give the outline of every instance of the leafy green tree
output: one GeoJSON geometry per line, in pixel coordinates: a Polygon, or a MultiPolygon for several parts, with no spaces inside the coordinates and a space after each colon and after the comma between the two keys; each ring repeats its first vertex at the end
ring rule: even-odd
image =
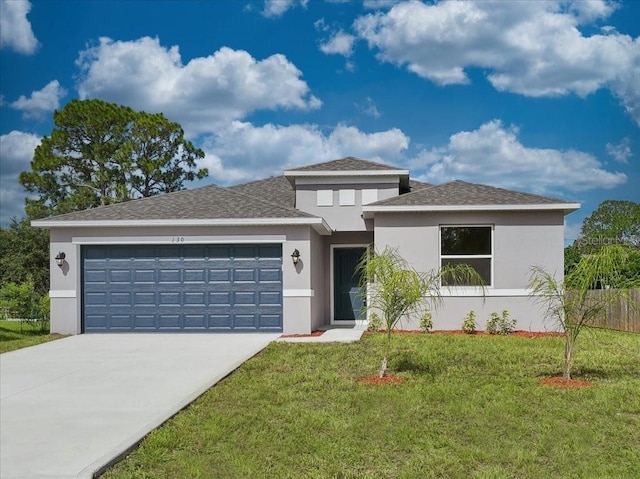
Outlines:
{"type": "Polygon", "coordinates": [[[21,284],[31,282],[38,295],[45,295],[49,290],[49,234],[48,230],[32,227],[27,219],[19,221],[14,217],[7,228],[0,228],[0,287],[10,283],[21,284]]]}
{"type": "Polygon", "coordinates": [[[483,280],[477,272],[466,264],[448,266],[420,274],[407,263],[396,250],[387,247],[381,252],[375,252],[370,255],[365,254],[358,265],[360,276],[360,286],[362,294],[366,294],[365,309],[372,315],[380,317],[385,327],[386,340],[384,350],[384,355],[379,373],[380,378],[384,377],[388,369],[392,343],[392,332],[402,317],[414,313],[436,309],[442,301],[441,286],[444,278],[447,284],[483,284],[483,280]]]}
{"type": "Polygon", "coordinates": [[[204,157],[204,153],[185,140],[183,130],[179,124],[168,120],[161,114],[152,114],[140,111],[136,116],[129,132],[130,137],[129,146],[129,156],[135,167],[128,172],[127,179],[129,187],[129,196],[134,197],[139,196],[146,197],[184,189],[184,181],[191,181],[205,177],[208,173],[206,169],[196,170],[196,159],[204,157]]]}
{"type": "Polygon", "coordinates": [[[640,203],[628,201],[610,200],[605,200],[598,207],[583,223],[580,236],[577,241],[578,245],[590,247],[584,252],[588,252],[608,244],[626,244],[640,248],[640,203]]]}
{"type": "Polygon", "coordinates": [[[44,138],[34,153],[30,171],[21,173],[19,180],[26,190],[38,198],[26,200],[25,211],[31,219],[85,209],[181,189],[184,183],[207,175],[207,169],[196,169],[196,160],[205,156],[203,152],[184,139],[184,133],[178,124],[169,121],[162,115],[135,111],[128,107],[97,100],[72,100],[62,109],[54,113],[54,128],[50,136],[44,138]]]}
{"type": "Polygon", "coordinates": [[[633,301],[625,284],[629,280],[624,277],[623,270],[629,256],[629,249],[619,245],[606,245],[594,253],[582,256],[575,267],[560,281],[552,274],[539,267],[532,268],[530,280],[531,296],[544,305],[548,319],[556,323],[565,334],[564,361],[564,378],[570,380],[575,347],[578,338],[583,328],[590,326],[598,316],[602,315],[611,304],[622,299],[630,308],[637,309],[638,305],[633,301]],[[597,284],[605,285],[616,284],[619,288],[594,291],[593,287],[597,284]]]}

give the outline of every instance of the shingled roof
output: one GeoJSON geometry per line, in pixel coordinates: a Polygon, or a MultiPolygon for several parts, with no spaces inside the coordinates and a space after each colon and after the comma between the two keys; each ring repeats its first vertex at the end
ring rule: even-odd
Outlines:
{"type": "Polygon", "coordinates": [[[210,185],[208,186],[129,201],[56,216],[42,221],[49,223],[76,221],[186,220],[272,218],[317,218],[314,216],[284,205],[279,205],[264,201],[232,189],[210,185]]]}
{"type": "Polygon", "coordinates": [[[569,209],[576,204],[562,200],[490,186],[460,181],[453,181],[444,184],[422,188],[407,194],[376,202],[367,206],[372,210],[377,207],[400,206],[475,206],[498,205],[566,205],[569,209]]]}
{"type": "Polygon", "coordinates": [[[363,160],[355,157],[345,157],[345,158],[294,168],[287,169],[287,171],[295,172],[316,171],[355,171],[359,170],[378,171],[394,170],[405,171],[404,169],[367,160],[363,160]]]}
{"type": "Polygon", "coordinates": [[[283,176],[277,176],[250,182],[229,187],[231,190],[272,203],[293,208],[295,204],[295,192],[290,182],[283,176]]]}

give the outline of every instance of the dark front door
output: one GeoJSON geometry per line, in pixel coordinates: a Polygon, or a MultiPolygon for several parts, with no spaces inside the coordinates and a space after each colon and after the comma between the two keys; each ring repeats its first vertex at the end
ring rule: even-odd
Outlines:
{"type": "Polygon", "coordinates": [[[360,316],[364,314],[363,307],[364,299],[359,285],[360,281],[360,275],[357,270],[357,265],[367,249],[363,247],[334,248],[333,264],[334,280],[333,288],[334,294],[334,320],[341,321],[352,321],[356,319],[364,319],[360,316]]]}

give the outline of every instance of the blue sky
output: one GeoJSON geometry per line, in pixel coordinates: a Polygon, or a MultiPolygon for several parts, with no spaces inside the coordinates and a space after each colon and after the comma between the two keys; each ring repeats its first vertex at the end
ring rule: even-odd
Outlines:
{"type": "Polygon", "coordinates": [[[457,178],[582,202],[583,208],[567,217],[566,238],[575,238],[583,219],[605,199],[640,200],[640,1],[427,2],[310,0],[240,1],[40,1],[0,0],[0,109],[1,223],[23,215],[24,192],[16,180],[20,171],[28,170],[34,147],[52,130],[52,112],[74,98],[98,98],[153,112],[160,112],[183,125],[190,139],[207,153],[202,163],[211,173],[205,182],[226,185],[278,174],[285,168],[353,155],[411,169],[412,177],[436,184],[457,178]]]}

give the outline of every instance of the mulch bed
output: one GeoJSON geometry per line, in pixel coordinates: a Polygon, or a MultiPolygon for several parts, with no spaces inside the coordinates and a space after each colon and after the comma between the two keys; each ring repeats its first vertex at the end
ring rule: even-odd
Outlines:
{"type": "MultiPolygon", "coordinates": [[[[478,335],[501,336],[497,334],[493,335],[484,331],[478,331],[471,333],[466,333],[461,330],[436,330],[429,333],[425,333],[420,330],[393,330],[393,334],[404,334],[417,335],[428,334],[451,335],[460,335],[464,334],[473,335],[478,335]]],[[[527,338],[554,337],[564,336],[564,333],[558,332],[535,332],[518,330],[511,332],[508,336],[511,336],[527,338]]],[[[366,331],[365,334],[377,334],[376,332],[366,331]]],[[[385,333],[385,330],[382,330],[377,333],[385,333]]]]}
{"type": "Polygon", "coordinates": [[[592,385],[588,381],[572,379],[567,380],[562,377],[551,377],[540,380],[540,384],[544,386],[557,387],[569,389],[578,389],[590,387],[592,385]]]}
{"type": "Polygon", "coordinates": [[[358,380],[359,383],[364,384],[378,385],[391,384],[401,384],[405,380],[399,377],[386,375],[382,378],[380,378],[376,375],[377,376],[372,376],[364,377],[358,380]]]}
{"type": "Polygon", "coordinates": [[[281,335],[281,338],[294,338],[313,337],[317,337],[322,335],[326,331],[316,330],[309,334],[293,334],[281,335]]]}

